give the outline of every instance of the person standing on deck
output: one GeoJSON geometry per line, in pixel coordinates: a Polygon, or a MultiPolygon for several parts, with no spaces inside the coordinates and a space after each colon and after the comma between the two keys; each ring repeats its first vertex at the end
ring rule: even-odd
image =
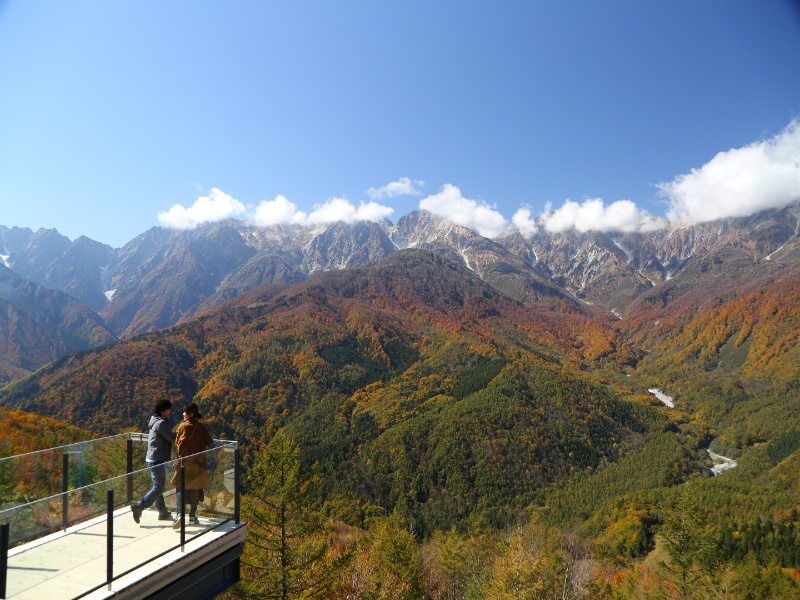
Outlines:
{"type": "Polygon", "coordinates": [[[171,481],[176,487],[176,515],[173,525],[175,529],[180,528],[183,502],[189,503],[190,509],[189,520],[191,524],[200,524],[196,513],[199,502],[204,501],[204,489],[209,488],[209,476],[206,456],[204,452],[213,446],[213,440],[205,425],[201,422],[202,416],[196,403],[191,403],[183,408],[183,420],[176,429],[176,440],[177,452],[176,469],[171,481]],[[185,466],[185,490],[180,489],[180,465],[185,466]]]}
{"type": "Polygon", "coordinates": [[[135,522],[139,523],[143,510],[154,504],[159,512],[158,520],[171,520],[171,515],[166,506],[163,496],[163,492],[166,482],[166,471],[164,463],[170,459],[171,445],[176,443],[176,434],[170,430],[169,421],[172,405],[169,400],[163,399],[156,404],[148,425],[149,429],[146,463],[151,475],[152,487],[139,502],[131,504],[131,512],[135,522]]]}

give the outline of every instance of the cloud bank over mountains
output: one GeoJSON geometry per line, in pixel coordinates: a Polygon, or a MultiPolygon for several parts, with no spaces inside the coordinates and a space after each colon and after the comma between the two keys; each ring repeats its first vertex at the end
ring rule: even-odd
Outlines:
{"type": "Polygon", "coordinates": [[[652,216],[638,207],[630,200],[620,200],[606,206],[601,198],[587,200],[580,204],[567,199],[560,208],[553,210],[549,204],[544,212],[538,219],[544,229],[550,232],[556,232],[573,229],[583,233],[590,230],[601,231],[619,231],[624,232],[651,231],[663,228],[666,224],[663,220],[652,216]]]}
{"type": "MultiPolygon", "coordinates": [[[[654,186],[668,203],[666,218],[673,222],[688,223],[747,216],[766,209],[783,207],[800,200],[800,120],[794,118],[780,133],[769,139],[719,153],[703,166],[654,186]]],[[[574,229],[580,232],[599,231],[646,232],[666,227],[668,222],[641,209],[631,200],[625,199],[606,204],[602,198],[589,198],[580,203],[567,199],[555,210],[549,202],[542,213],[535,217],[529,206],[521,206],[509,220],[488,202],[466,198],[455,184],[447,183],[438,192],[420,199],[418,207],[491,238],[503,237],[517,230],[527,239],[542,229],[551,233],[574,229]]],[[[191,229],[203,223],[232,218],[244,218],[260,226],[285,224],[314,225],[335,222],[383,221],[394,213],[394,208],[378,202],[400,196],[423,196],[424,181],[403,177],[380,187],[370,187],[365,191],[370,201],[356,204],[344,198],[331,198],[307,213],[298,209],[297,205],[281,195],[272,200],[263,200],[256,206],[247,205],[214,187],[206,196],[201,196],[188,208],[178,204],[158,214],[158,221],[166,226],[179,229],[191,229]]]]}
{"type": "Polygon", "coordinates": [[[510,227],[508,221],[493,207],[483,202],[465,198],[458,187],[451,184],[446,184],[441,188],[440,192],[422,199],[419,204],[419,209],[428,211],[462,226],[470,228],[487,238],[497,238],[510,233],[510,227]]]}
{"type": "Polygon", "coordinates": [[[188,208],[176,203],[167,211],[158,213],[157,217],[159,222],[166,226],[178,229],[192,229],[203,223],[223,220],[227,218],[239,216],[245,213],[246,209],[244,204],[214,187],[207,196],[200,196],[193,205],[188,208]]]}
{"type": "Polygon", "coordinates": [[[745,147],[718,153],[714,158],[699,169],[694,169],[688,174],[678,176],[671,182],[657,185],[663,195],[670,200],[670,208],[667,214],[669,219],[685,222],[703,222],[730,217],[744,217],[769,208],[780,208],[800,199],[800,120],[794,119],[785,129],[771,139],[754,143],[745,147]]]}
{"type": "Polygon", "coordinates": [[[364,221],[373,221],[377,222],[389,217],[395,211],[391,207],[379,204],[373,201],[356,205],[343,198],[333,198],[322,204],[315,205],[314,210],[309,213],[299,210],[297,205],[282,195],[278,195],[274,200],[263,200],[255,207],[247,206],[217,188],[212,188],[208,196],[200,196],[191,207],[187,208],[179,204],[174,205],[167,211],[158,213],[158,221],[168,227],[179,229],[192,229],[203,223],[219,221],[229,218],[244,218],[260,226],[267,226],[283,224],[302,225],[314,225],[342,221],[349,223],[364,221]]]}

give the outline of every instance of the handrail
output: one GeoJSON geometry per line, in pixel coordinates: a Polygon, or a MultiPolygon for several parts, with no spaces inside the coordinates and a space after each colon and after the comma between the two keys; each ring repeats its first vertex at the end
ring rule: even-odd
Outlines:
{"type": "Polygon", "coordinates": [[[7,460],[24,458],[34,455],[82,445],[91,444],[102,441],[109,440],[132,435],[142,435],[146,436],[148,434],[142,434],[138,432],[125,432],[125,433],[102,437],[103,438],[93,438],[93,439],[80,442],[76,442],[60,446],[57,446],[40,450],[4,457],[0,457],[0,463],[7,460]]]}
{"type": "MultiPolygon", "coordinates": [[[[69,465],[67,455],[92,460],[92,451],[107,452],[116,440],[127,440],[127,473],[133,472],[133,442],[141,443],[146,442],[149,434],[140,432],[127,432],[119,434],[98,438],[0,458],[0,482],[5,474],[5,485],[9,484],[9,474],[14,478],[14,468],[18,471],[15,485],[23,486],[25,502],[14,504],[18,505],[31,502],[30,493],[35,493],[34,500],[51,496],[56,489],[62,492],[67,490],[70,484],[67,480],[69,465]],[[34,490],[28,489],[31,484],[35,486],[34,490]],[[61,486],[55,485],[60,480],[61,486]]],[[[0,489],[0,511],[3,507],[3,502],[13,502],[15,487],[6,487],[5,492],[11,494],[4,498],[0,489]]],[[[231,440],[213,440],[215,447],[231,440]]],[[[98,463],[94,463],[96,471],[89,471],[97,475],[101,475],[98,463]]],[[[133,499],[128,492],[128,501],[133,499]]]]}
{"type": "MultiPolygon", "coordinates": [[[[62,529],[69,535],[67,530],[69,526],[105,512],[109,521],[107,532],[107,559],[108,563],[107,581],[98,585],[87,593],[108,585],[113,581],[166,553],[160,551],[157,556],[149,556],[137,566],[122,573],[113,575],[113,562],[110,554],[113,550],[113,514],[115,507],[130,503],[129,494],[124,493],[126,486],[129,491],[135,478],[142,485],[150,480],[150,469],[147,467],[130,472],[131,463],[128,459],[126,472],[103,480],[58,493],[23,504],[0,510],[0,598],[6,598],[8,548],[12,545],[62,529]],[[64,517],[61,523],[52,527],[34,527],[39,532],[26,536],[26,523],[42,511],[46,514],[49,503],[57,501],[64,507],[64,517]],[[107,488],[106,508],[92,512],[93,495],[101,488],[107,488]],[[78,509],[79,514],[69,516],[66,511],[68,506],[78,509]],[[15,521],[22,530],[14,537],[15,521]],[[118,497],[113,493],[116,488],[121,492],[118,497]],[[42,506],[41,510],[37,508],[37,504],[42,506]]],[[[192,539],[218,528],[232,521],[239,525],[240,453],[237,440],[215,440],[211,449],[191,455],[195,457],[203,455],[222,457],[210,463],[217,466],[216,470],[212,467],[212,486],[216,491],[207,496],[209,503],[204,513],[216,515],[224,519],[215,525],[193,535],[192,539]],[[225,497],[229,490],[234,497],[225,497]],[[218,504],[221,497],[223,504],[218,504]]],[[[186,541],[185,522],[181,526],[180,542],[167,552],[179,547],[183,550],[186,541]]],[[[98,438],[104,440],[122,437],[128,434],[98,438]]],[[[70,448],[76,445],[71,444],[48,450],[70,448]]],[[[64,463],[68,462],[65,454],[64,463]]]]}
{"type": "Polygon", "coordinates": [[[7,563],[9,543],[9,523],[3,523],[0,527],[0,598],[6,598],[7,580],[7,563]]]}
{"type": "MultiPolygon", "coordinates": [[[[2,521],[2,516],[7,513],[17,510],[26,506],[63,497],[66,494],[72,493],[101,484],[123,479],[133,475],[148,473],[150,468],[146,467],[141,469],[113,477],[91,484],[72,489],[66,492],[62,492],[46,497],[34,500],[30,502],[5,509],[0,510],[0,521],[2,521]]],[[[214,444],[210,449],[184,457],[169,459],[175,461],[206,454],[229,445],[237,446],[238,442],[234,440],[213,440],[214,444]]]]}
{"type": "Polygon", "coordinates": [[[113,579],[113,533],[114,529],[113,525],[114,497],[114,490],[112,488],[107,490],[107,519],[106,542],[106,551],[107,555],[106,568],[106,581],[108,586],[108,590],[111,591],[111,586],[113,579]]]}

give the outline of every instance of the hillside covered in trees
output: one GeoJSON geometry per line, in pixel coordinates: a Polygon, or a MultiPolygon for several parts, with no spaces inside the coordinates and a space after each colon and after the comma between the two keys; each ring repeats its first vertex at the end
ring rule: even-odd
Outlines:
{"type": "MultiPolygon", "coordinates": [[[[326,579],[331,597],[546,597],[569,580],[571,597],[715,597],[713,590],[730,589],[733,597],[797,597],[800,561],[798,361],[796,355],[798,275],[789,269],[750,288],[713,296],[699,288],[676,294],[680,301],[643,304],[624,321],[598,320],[592,310],[528,306],[506,297],[459,264],[430,252],[407,250],[367,267],[323,274],[289,287],[267,286],[251,290],[202,318],[61,359],[0,390],[0,405],[57,418],[99,434],[142,429],[155,399],[165,397],[178,404],[197,401],[214,436],[240,439],[253,474],[245,486],[253,516],[278,494],[316,514],[316,567],[336,575],[326,579]],[[275,489],[262,466],[276,460],[294,469],[301,494],[275,489]],[[714,478],[708,448],[737,460],[739,466],[714,478]],[[676,399],[670,410],[647,390],[659,386],[676,399]]],[[[253,578],[271,568],[267,557],[250,555],[253,578]]]]}

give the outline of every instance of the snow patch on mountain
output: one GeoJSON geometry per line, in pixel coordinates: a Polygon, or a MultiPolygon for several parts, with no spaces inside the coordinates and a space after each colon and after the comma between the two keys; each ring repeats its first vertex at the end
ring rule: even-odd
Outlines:
{"type": "Polygon", "coordinates": [[[611,240],[617,248],[625,254],[626,258],[626,262],[630,265],[634,258],[634,256],[631,251],[626,248],[621,241],[611,238],[611,240]]]}
{"type": "Polygon", "coordinates": [[[773,256],[782,250],[791,240],[788,240],[778,248],[775,251],[764,257],[764,260],[769,261],[771,260],[773,256]]]}
{"type": "Polygon", "coordinates": [[[0,259],[2,259],[3,263],[7,268],[11,268],[11,266],[8,260],[10,258],[10,254],[5,254],[7,255],[0,255],[0,259]]]}
{"type": "Polygon", "coordinates": [[[800,206],[795,206],[790,210],[790,214],[795,217],[795,226],[794,235],[797,236],[800,232],[800,206]]]}
{"type": "Polygon", "coordinates": [[[475,272],[475,269],[471,266],[468,254],[467,253],[466,249],[462,248],[459,248],[459,252],[462,258],[467,269],[471,271],[475,272]]]}
{"type": "MultiPolygon", "coordinates": [[[[107,289],[110,283],[111,279],[111,271],[112,263],[107,264],[107,265],[100,267],[101,280],[103,287],[107,289]]],[[[109,292],[103,292],[107,294],[109,292]]]]}
{"type": "Polygon", "coordinates": [[[774,251],[768,255],[764,257],[764,260],[769,261],[771,260],[773,256],[779,252],[791,242],[793,238],[797,237],[800,233],[800,207],[796,206],[789,210],[789,214],[794,217],[795,221],[795,227],[793,235],[788,239],[778,248],[774,251]]]}

